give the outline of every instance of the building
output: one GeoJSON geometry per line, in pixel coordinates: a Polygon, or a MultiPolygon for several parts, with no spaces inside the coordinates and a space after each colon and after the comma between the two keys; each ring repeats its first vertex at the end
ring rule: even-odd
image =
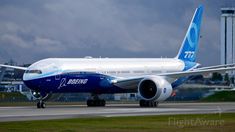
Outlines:
{"type": "MultiPolygon", "coordinates": [[[[230,64],[235,63],[235,8],[221,8],[221,43],[221,64],[230,64]]],[[[234,71],[230,71],[228,72],[230,76],[233,76],[235,72],[234,71]]]]}

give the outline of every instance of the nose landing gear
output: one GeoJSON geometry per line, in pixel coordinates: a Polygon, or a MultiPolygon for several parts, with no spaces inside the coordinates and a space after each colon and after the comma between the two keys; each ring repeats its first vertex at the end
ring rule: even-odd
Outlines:
{"type": "Polygon", "coordinates": [[[46,106],[46,105],[41,99],[37,104],[37,108],[39,109],[40,108],[45,108],[46,106]]]}
{"type": "Polygon", "coordinates": [[[35,91],[31,91],[32,96],[38,100],[37,105],[36,105],[38,109],[43,108],[47,107],[46,106],[45,102],[44,101],[50,98],[51,94],[41,92],[35,91]]]}

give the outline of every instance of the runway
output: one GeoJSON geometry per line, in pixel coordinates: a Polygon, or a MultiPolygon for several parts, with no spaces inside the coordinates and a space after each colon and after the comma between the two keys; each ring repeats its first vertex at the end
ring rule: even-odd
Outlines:
{"type": "Polygon", "coordinates": [[[102,117],[128,116],[154,115],[158,115],[187,114],[212,113],[216,113],[218,114],[231,112],[235,112],[235,103],[230,102],[228,103],[165,103],[159,104],[159,107],[155,108],[142,108],[137,105],[139,104],[109,104],[105,107],[88,107],[81,105],[54,105],[48,106],[44,109],[38,109],[34,106],[11,107],[0,107],[0,122],[11,121],[17,121],[36,120],[53,119],[76,118],[80,118],[97,117],[101,116],[102,117]]]}

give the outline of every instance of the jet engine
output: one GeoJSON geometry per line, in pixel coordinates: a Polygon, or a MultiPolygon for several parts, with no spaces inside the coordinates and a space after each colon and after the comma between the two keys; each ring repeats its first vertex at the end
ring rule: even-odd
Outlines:
{"type": "Polygon", "coordinates": [[[172,87],[170,83],[164,78],[160,76],[150,76],[145,78],[140,81],[138,87],[138,91],[140,95],[144,100],[149,101],[157,101],[157,102],[166,100],[172,93],[172,87]]]}

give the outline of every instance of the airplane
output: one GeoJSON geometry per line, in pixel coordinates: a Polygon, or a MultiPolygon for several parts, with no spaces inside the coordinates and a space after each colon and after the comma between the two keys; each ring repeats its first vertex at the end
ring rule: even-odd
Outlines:
{"type": "Polygon", "coordinates": [[[159,102],[165,101],[168,97],[169,98],[175,89],[193,76],[201,74],[206,74],[214,72],[224,72],[230,70],[235,70],[235,67],[231,67],[230,64],[199,68],[200,64],[196,62],[196,58],[200,33],[200,29],[203,11],[203,6],[199,6],[195,11],[179,51],[176,57],[172,58],[49,58],[38,61],[27,67],[13,66],[0,64],[0,67],[12,68],[22,70],[24,71],[23,77],[23,81],[28,88],[30,88],[33,96],[38,99],[37,108],[45,108],[45,101],[54,93],[73,93],[77,92],[84,93],[91,93],[90,99],[87,100],[87,106],[105,106],[105,100],[99,98],[99,95],[103,94],[124,93],[138,93],[141,98],[139,102],[140,107],[157,107],[159,102]]]}

